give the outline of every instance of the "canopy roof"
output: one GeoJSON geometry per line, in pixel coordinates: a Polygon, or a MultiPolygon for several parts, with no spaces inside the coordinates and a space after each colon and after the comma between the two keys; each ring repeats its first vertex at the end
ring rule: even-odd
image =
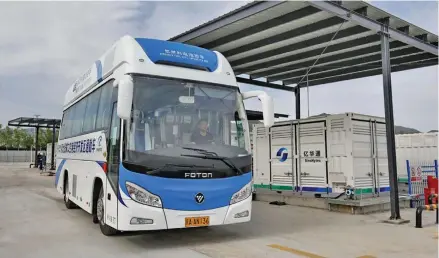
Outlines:
{"type": "MultiPolygon", "coordinates": [[[[8,126],[25,127],[32,127],[49,128],[53,128],[53,125],[55,125],[55,128],[60,128],[61,120],[59,119],[37,118],[24,117],[20,117],[12,120],[8,122],[8,126]]],[[[253,110],[246,110],[246,115],[247,113],[248,120],[262,120],[263,116],[262,112],[253,110]]],[[[286,114],[275,113],[274,116],[276,118],[286,118],[289,116],[286,114]]]]}
{"type": "Polygon", "coordinates": [[[221,52],[230,62],[239,82],[248,83],[261,86],[292,91],[292,86],[311,86],[382,74],[381,57],[381,41],[380,32],[385,24],[389,24],[391,71],[393,72],[429,66],[438,65],[438,36],[362,1],[255,1],[206,23],[172,38],[170,40],[186,43],[221,52]],[[308,68],[313,67],[306,76],[308,68]],[[248,75],[243,77],[237,75],[248,75]]]}
{"type": "Polygon", "coordinates": [[[23,127],[30,127],[49,128],[53,128],[54,125],[55,127],[56,128],[60,128],[61,120],[59,119],[39,118],[23,117],[19,117],[8,122],[8,126],[23,127]]]}

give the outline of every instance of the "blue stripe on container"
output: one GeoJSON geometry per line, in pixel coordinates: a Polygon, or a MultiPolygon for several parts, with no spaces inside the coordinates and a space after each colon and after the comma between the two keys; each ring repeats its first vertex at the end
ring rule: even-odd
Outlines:
{"type": "Polygon", "coordinates": [[[381,187],[380,190],[380,192],[386,192],[390,191],[390,187],[381,187]]]}
{"type": "Polygon", "coordinates": [[[438,160],[434,160],[435,174],[436,177],[438,177],[438,160]]]}
{"type": "Polygon", "coordinates": [[[327,192],[332,193],[332,188],[322,187],[304,187],[300,188],[299,186],[298,190],[300,191],[301,190],[304,192],[312,192],[325,193],[327,192]]]}

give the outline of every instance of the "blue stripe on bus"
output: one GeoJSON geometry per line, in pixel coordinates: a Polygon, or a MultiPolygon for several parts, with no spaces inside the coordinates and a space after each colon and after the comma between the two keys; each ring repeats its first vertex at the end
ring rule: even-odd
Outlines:
{"type": "Polygon", "coordinates": [[[216,179],[181,179],[165,178],[132,172],[120,165],[119,174],[119,182],[121,190],[129,197],[125,182],[131,182],[160,197],[164,209],[192,211],[207,210],[228,206],[234,193],[238,192],[241,188],[250,182],[252,178],[252,173],[250,172],[243,175],[216,179]],[[202,193],[206,200],[200,204],[195,201],[195,194],[202,193]]]}
{"type": "Polygon", "coordinates": [[[117,195],[118,199],[122,205],[124,205],[126,208],[127,206],[123,200],[121,194],[120,195],[120,190],[118,190],[117,195]]]}
{"type": "Polygon", "coordinates": [[[103,165],[107,162],[103,161],[96,161],[96,162],[103,170],[103,165]]]}
{"type": "MultiPolygon", "coordinates": [[[[125,206],[126,208],[127,206],[123,200],[120,194],[120,190],[118,189],[116,189],[117,193],[117,197],[121,204],[125,206]]],[[[96,161],[97,164],[103,169],[105,168],[103,167],[106,162],[104,161],[96,161]]],[[[104,171],[105,173],[107,172],[105,171],[104,171]]]]}
{"type": "Polygon", "coordinates": [[[97,60],[95,63],[97,71],[97,80],[99,84],[103,79],[102,76],[103,78],[102,71],[102,64],[100,60],[97,60]]]}
{"type": "Polygon", "coordinates": [[[55,186],[59,185],[58,184],[59,179],[60,175],[62,169],[64,164],[67,161],[64,159],[63,158],[58,166],[56,173],[55,180],[55,186]]]}
{"type": "Polygon", "coordinates": [[[197,46],[184,44],[179,42],[174,42],[154,39],[142,38],[134,38],[141,47],[148,57],[153,63],[158,63],[163,62],[168,65],[177,64],[182,64],[190,67],[193,66],[205,68],[210,72],[214,72],[218,67],[218,58],[215,52],[197,46]]]}

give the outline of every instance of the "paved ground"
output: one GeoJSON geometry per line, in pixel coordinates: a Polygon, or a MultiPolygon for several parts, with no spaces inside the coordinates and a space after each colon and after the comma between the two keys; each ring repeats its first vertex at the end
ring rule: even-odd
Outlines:
{"type": "Polygon", "coordinates": [[[80,210],[67,210],[54,188],[54,177],[40,176],[34,168],[0,165],[0,257],[11,258],[30,257],[34,258],[47,257],[115,257],[119,258],[142,257],[178,257],[185,258],[220,257],[262,257],[279,258],[305,257],[314,258],[335,257],[339,258],[370,257],[388,258],[395,257],[437,257],[437,229],[434,223],[435,213],[426,213],[424,217],[425,228],[421,229],[414,228],[414,210],[402,210],[403,217],[411,220],[410,224],[397,226],[377,222],[387,217],[389,213],[364,216],[333,213],[323,210],[286,206],[273,206],[266,203],[255,202],[252,223],[199,229],[152,232],[141,234],[125,234],[115,237],[106,237],[101,234],[97,225],[92,224],[90,215],[80,210]]]}

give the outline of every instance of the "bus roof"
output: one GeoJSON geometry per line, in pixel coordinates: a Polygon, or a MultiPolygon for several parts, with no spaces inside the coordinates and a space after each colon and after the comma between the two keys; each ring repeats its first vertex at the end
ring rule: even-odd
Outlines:
{"type": "Polygon", "coordinates": [[[143,38],[134,38],[130,36],[124,36],[115,43],[82,75],[71,85],[65,97],[64,105],[64,109],[69,106],[92,89],[101,82],[113,74],[114,79],[123,74],[141,74],[174,78],[221,84],[237,87],[236,79],[232,69],[228,61],[221,53],[182,43],[163,40],[143,38]]]}

